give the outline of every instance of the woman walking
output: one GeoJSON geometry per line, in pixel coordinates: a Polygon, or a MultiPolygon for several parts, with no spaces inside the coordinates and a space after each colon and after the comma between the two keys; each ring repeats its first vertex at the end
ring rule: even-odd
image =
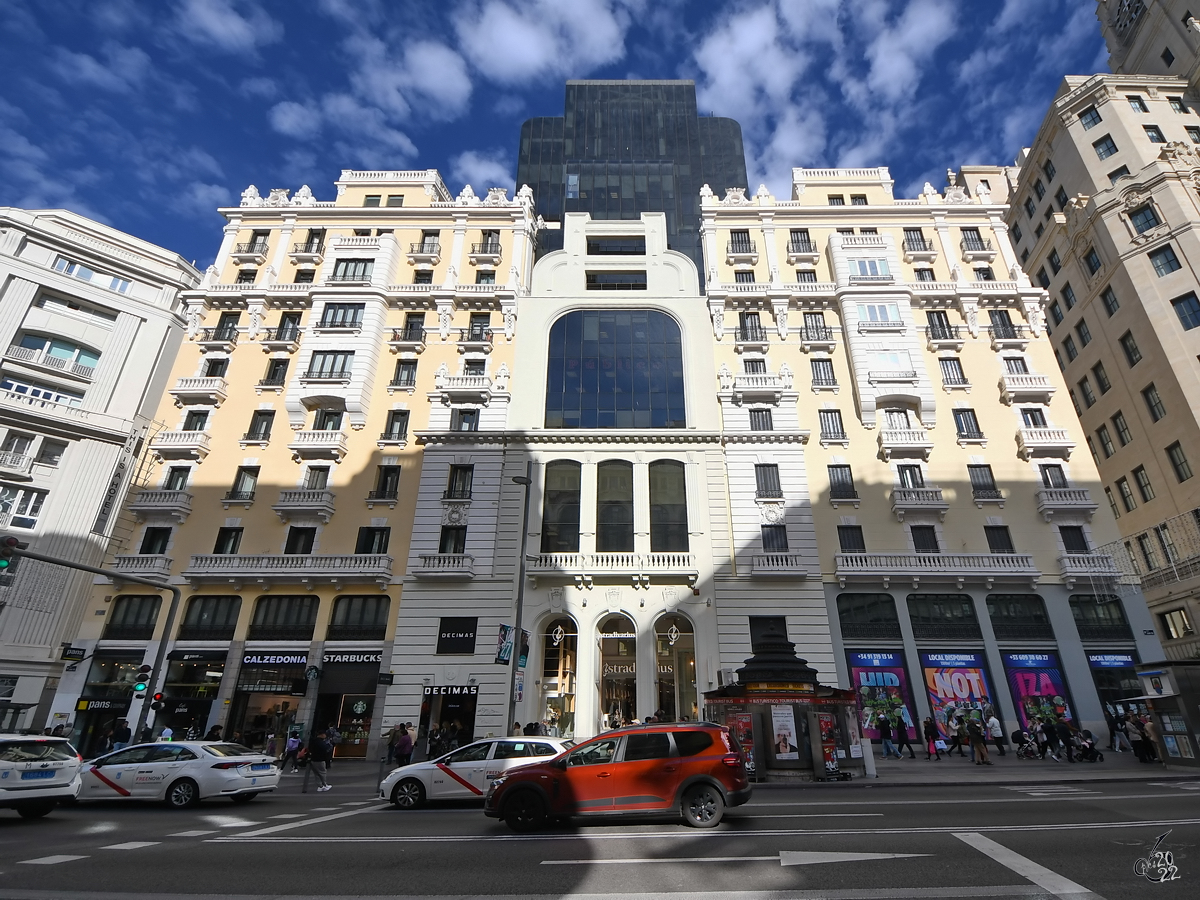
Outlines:
{"type": "Polygon", "coordinates": [[[925,742],[927,751],[927,760],[931,758],[936,754],[936,760],[941,761],[941,751],[936,744],[940,739],[937,728],[931,717],[925,717],[923,725],[923,738],[925,742]]]}

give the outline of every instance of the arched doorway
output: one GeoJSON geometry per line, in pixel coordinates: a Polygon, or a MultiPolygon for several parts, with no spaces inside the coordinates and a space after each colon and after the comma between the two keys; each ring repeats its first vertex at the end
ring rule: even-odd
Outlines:
{"type": "Polygon", "coordinates": [[[697,720],[699,716],[696,673],[694,629],[690,621],[682,615],[667,614],[660,617],[655,624],[656,695],[657,699],[656,715],[664,721],[697,720]]]}
{"type": "Polygon", "coordinates": [[[543,631],[543,662],[541,680],[542,711],[541,715],[551,726],[551,733],[567,738],[573,738],[575,733],[575,701],[577,666],[577,630],[574,620],[564,616],[550,620],[543,631]]]}
{"type": "Polygon", "coordinates": [[[630,618],[622,614],[616,613],[607,616],[599,623],[598,638],[601,659],[600,714],[601,727],[618,727],[636,717],[637,674],[636,669],[636,626],[630,618]]]}

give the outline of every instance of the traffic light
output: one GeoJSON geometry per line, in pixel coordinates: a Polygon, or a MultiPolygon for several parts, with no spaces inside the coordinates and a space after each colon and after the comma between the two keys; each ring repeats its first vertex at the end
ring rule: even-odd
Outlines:
{"type": "Polygon", "coordinates": [[[137,699],[143,699],[147,690],[152,670],[152,666],[148,665],[143,665],[139,668],[134,685],[134,694],[137,699]]]}
{"type": "Polygon", "coordinates": [[[161,692],[153,694],[153,701],[150,706],[151,710],[157,712],[166,708],[165,698],[165,694],[161,692]]]}
{"type": "Polygon", "coordinates": [[[17,537],[9,535],[0,536],[0,574],[4,574],[8,570],[16,564],[15,550],[24,550],[28,548],[28,543],[20,541],[17,537]]]}

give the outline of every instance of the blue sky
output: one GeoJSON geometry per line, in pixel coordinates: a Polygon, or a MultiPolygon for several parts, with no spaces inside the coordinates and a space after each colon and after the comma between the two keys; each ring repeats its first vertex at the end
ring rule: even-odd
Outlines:
{"type": "Polygon", "coordinates": [[[519,124],[530,115],[561,115],[565,78],[695,78],[702,110],[739,119],[746,139],[751,190],[764,181],[780,196],[788,196],[791,166],[890,166],[900,196],[912,196],[926,179],[941,187],[948,166],[1009,163],[1030,142],[1063,75],[1105,71],[1106,59],[1092,0],[458,0],[53,0],[2,0],[0,21],[6,75],[0,85],[0,205],[71,208],[207,264],[221,241],[217,205],[233,203],[246,184],[294,189],[307,182],[319,199],[333,199],[332,183],[342,168],[439,168],[451,189],[513,183],[519,124]]]}

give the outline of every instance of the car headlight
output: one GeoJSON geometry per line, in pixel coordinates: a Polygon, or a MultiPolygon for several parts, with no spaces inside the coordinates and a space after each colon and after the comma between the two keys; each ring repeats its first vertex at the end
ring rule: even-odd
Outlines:
{"type": "Polygon", "coordinates": [[[491,786],[493,789],[497,788],[503,784],[507,780],[508,776],[507,775],[503,775],[496,778],[491,781],[491,786]]]}

